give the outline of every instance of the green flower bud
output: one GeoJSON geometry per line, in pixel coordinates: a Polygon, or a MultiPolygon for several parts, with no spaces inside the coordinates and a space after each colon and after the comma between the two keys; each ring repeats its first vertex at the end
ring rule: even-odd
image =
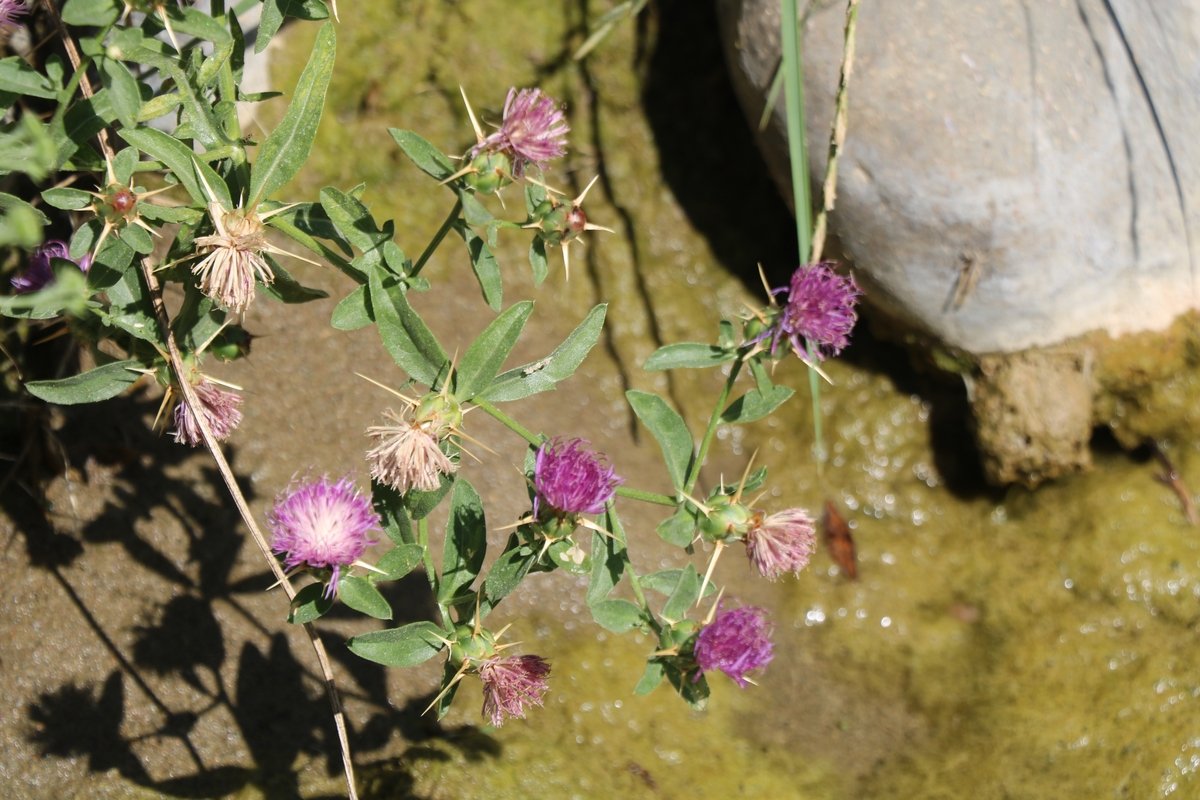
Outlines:
{"type": "Polygon", "coordinates": [[[495,655],[495,639],[493,634],[485,629],[481,629],[476,634],[474,626],[463,624],[456,627],[450,650],[449,660],[451,664],[457,667],[467,662],[475,663],[495,655]]]}
{"type": "Polygon", "coordinates": [[[471,161],[472,170],[464,178],[466,185],[479,194],[484,195],[493,194],[511,183],[511,161],[504,153],[483,151],[471,161]]]}
{"type": "Polygon", "coordinates": [[[414,413],[413,419],[414,423],[435,436],[439,438],[447,432],[461,427],[463,416],[461,405],[453,396],[447,393],[430,393],[421,398],[414,413]]]}
{"type": "Polygon", "coordinates": [[[754,513],[750,508],[734,501],[731,496],[720,494],[709,500],[709,513],[700,520],[699,529],[706,540],[713,542],[743,538],[752,525],[754,513]]]}

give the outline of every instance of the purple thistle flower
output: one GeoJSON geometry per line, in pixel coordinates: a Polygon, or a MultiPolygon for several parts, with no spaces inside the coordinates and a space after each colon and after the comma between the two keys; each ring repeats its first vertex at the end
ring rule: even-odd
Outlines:
{"type": "Polygon", "coordinates": [[[485,660],[480,664],[478,671],[483,684],[483,714],[493,726],[502,726],[506,716],[512,718],[524,718],[526,708],[530,705],[543,705],[542,697],[548,688],[549,663],[539,656],[523,655],[524,656],[494,657],[485,660]]]}
{"type": "Polygon", "coordinates": [[[786,338],[799,358],[807,362],[810,357],[807,348],[812,347],[814,358],[819,361],[836,355],[849,344],[849,336],[857,319],[855,305],[862,293],[852,277],[842,277],[834,271],[832,261],[799,267],[792,276],[789,287],[774,290],[771,294],[788,293],[787,301],[776,321],[764,336],[771,336],[771,351],[774,352],[780,340],[786,338]]]}
{"type": "Polygon", "coordinates": [[[472,158],[483,151],[505,153],[512,161],[513,176],[520,177],[529,162],[541,167],[545,162],[563,156],[566,151],[566,136],[570,129],[561,108],[555,100],[535,88],[518,90],[514,87],[509,90],[503,109],[501,128],[472,148],[472,158]]]}
{"type": "MultiPolygon", "coordinates": [[[[242,419],[240,408],[242,397],[236,392],[222,388],[214,382],[203,379],[193,386],[201,407],[201,412],[216,441],[225,441],[240,423],[242,419]]],[[[174,411],[175,430],[173,434],[176,442],[189,444],[194,447],[203,443],[203,438],[192,409],[185,400],[178,403],[174,411]]]]}
{"type": "Polygon", "coordinates": [[[318,568],[331,568],[332,573],[325,595],[331,598],[336,591],[341,568],[353,564],[374,541],[369,534],[380,529],[379,520],[371,505],[370,498],[358,492],[348,477],[334,482],[325,476],[318,480],[302,483],[280,494],[267,518],[272,530],[272,550],[284,557],[284,567],[289,570],[303,564],[318,568]]]}
{"type": "Polygon", "coordinates": [[[694,646],[694,656],[701,671],[706,673],[719,668],[743,688],[748,682],[747,673],[765,667],[771,660],[773,655],[770,637],[771,627],[766,618],[766,611],[757,607],[748,606],[718,613],[713,621],[700,630],[694,646]]]}
{"type": "Polygon", "coordinates": [[[20,0],[0,0],[0,29],[10,29],[16,27],[17,21],[27,13],[28,9],[25,3],[20,0]]]}
{"type": "Polygon", "coordinates": [[[788,571],[797,574],[807,566],[815,549],[816,542],[814,520],[804,508],[794,508],[764,517],[760,512],[756,514],[745,538],[748,557],[759,573],[773,581],[788,571]]]}
{"type": "MultiPolygon", "coordinates": [[[[52,267],[52,259],[60,259],[70,261],[68,244],[60,240],[49,240],[32,252],[27,268],[19,275],[11,279],[11,283],[18,294],[34,292],[54,282],[54,275],[52,267]]],[[[77,264],[80,270],[86,273],[90,267],[92,259],[90,254],[83,257],[77,264]]],[[[0,26],[3,25],[3,5],[4,0],[0,0],[0,26]]]]}
{"type": "Polygon", "coordinates": [[[600,514],[622,481],[615,473],[604,456],[589,449],[585,440],[556,438],[544,442],[537,450],[534,473],[534,516],[538,518],[542,502],[559,515],[600,514]]]}

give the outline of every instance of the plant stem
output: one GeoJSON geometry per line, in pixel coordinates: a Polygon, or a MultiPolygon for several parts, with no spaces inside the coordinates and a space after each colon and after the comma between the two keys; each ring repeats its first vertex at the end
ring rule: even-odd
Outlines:
{"type": "Polygon", "coordinates": [[[469,401],[501,423],[535,447],[541,445],[546,437],[535,434],[520,423],[489,402],[478,398],[469,401]]]}
{"type": "Polygon", "coordinates": [[[410,277],[418,274],[443,240],[458,218],[462,209],[461,199],[456,199],[456,202],[438,230],[409,272],[410,277]]]}
{"type": "Polygon", "coordinates": [[[701,468],[705,461],[714,435],[727,404],[732,387],[740,371],[743,361],[741,357],[733,364],[719,397],[714,407],[698,451],[689,471],[684,488],[684,493],[691,494],[698,478],[701,468]]]}

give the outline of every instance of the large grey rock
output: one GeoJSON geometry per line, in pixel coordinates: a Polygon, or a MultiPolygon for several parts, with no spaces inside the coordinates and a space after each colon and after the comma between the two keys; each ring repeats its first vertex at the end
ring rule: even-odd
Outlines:
{"type": "MultiPolygon", "coordinates": [[[[1196,422],[1163,387],[1165,378],[1184,372],[1200,376],[1197,316],[1171,326],[1179,316],[1200,306],[1197,271],[1200,260],[1200,140],[1193,134],[1200,120],[1200,0],[1004,0],[872,0],[861,5],[849,109],[849,133],[840,162],[837,202],[832,224],[872,304],[891,318],[962,354],[985,465],[992,480],[1033,482],[1090,465],[1088,441],[1093,424],[1109,424],[1126,443],[1164,435],[1195,435],[1196,422]],[[1137,362],[1113,338],[1140,332],[1137,362]]],[[[733,78],[749,119],[758,120],[779,60],[779,0],[718,0],[733,78]]],[[[823,177],[843,45],[844,2],[814,7],[802,28],[811,174],[823,177]]],[[[779,103],[760,142],[787,199],[791,200],[783,102],[779,103]]]]}
{"type": "MultiPolygon", "coordinates": [[[[876,304],[970,353],[1006,352],[1055,343],[1095,329],[1115,334],[1165,328],[1178,314],[1198,306],[1196,271],[1200,245],[1200,141],[1194,134],[1200,116],[1200,4],[1193,0],[1042,0],[1031,2],[972,0],[874,0],[862,4],[858,29],[858,58],[850,90],[849,136],[842,159],[835,228],[876,304]],[[974,286],[954,303],[955,291],[968,281],[974,286]]],[[[749,117],[757,119],[778,60],[779,0],[720,0],[734,76],[749,117]]],[[[813,175],[821,176],[841,53],[844,3],[827,3],[812,11],[804,30],[808,128],[813,175]]],[[[763,144],[781,181],[787,183],[781,102],[763,144]]]]}

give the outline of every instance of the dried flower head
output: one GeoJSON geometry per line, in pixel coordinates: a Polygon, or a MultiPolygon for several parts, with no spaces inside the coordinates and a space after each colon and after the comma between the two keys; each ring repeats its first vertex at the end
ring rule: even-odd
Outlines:
{"type": "Polygon", "coordinates": [[[48,240],[32,252],[27,268],[19,275],[11,279],[11,283],[17,293],[27,293],[39,290],[54,282],[54,275],[52,267],[52,259],[60,259],[70,261],[78,266],[81,271],[87,273],[92,261],[91,255],[85,255],[78,263],[70,260],[68,244],[60,240],[48,240]]]}
{"type": "Polygon", "coordinates": [[[367,454],[371,477],[403,494],[412,490],[431,491],[439,487],[442,475],[454,474],[458,466],[441,450],[439,435],[444,434],[433,421],[415,422],[389,410],[384,414],[393,423],[368,427],[367,434],[376,444],[367,454]]]}
{"type": "Polygon", "coordinates": [[[763,337],[771,336],[770,346],[773,353],[781,340],[786,339],[796,354],[803,360],[809,360],[808,350],[811,345],[814,358],[819,361],[836,355],[849,344],[849,336],[857,319],[855,307],[861,292],[852,277],[842,277],[834,271],[832,261],[798,267],[792,277],[789,287],[774,290],[773,294],[787,293],[787,301],[775,322],[763,337]]]}
{"type": "Polygon", "coordinates": [[[357,561],[369,545],[374,543],[370,534],[380,529],[378,517],[372,508],[370,498],[358,492],[348,477],[335,481],[324,477],[296,485],[279,495],[267,518],[272,531],[272,550],[284,557],[284,565],[289,570],[301,565],[331,569],[332,573],[325,595],[330,598],[336,591],[341,569],[357,561]]]}
{"type": "Polygon", "coordinates": [[[495,656],[481,662],[478,671],[483,684],[483,715],[488,718],[493,726],[500,726],[507,718],[524,718],[526,708],[531,705],[542,706],[542,699],[548,687],[549,663],[541,657],[533,655],[503,657],[495,656]]]}
{"type": "Polygon", "coordinates": [[[241,209],[226,210],[214,201],[210,206],[210,215],[216,230],[214,234],[195,238],[195,244],[201,248],[207,248],[207,254],[192,270],[198,276],[201,291],[224,307],[238,314],[243,313],[253,301],[256,280],[260,279],[268,285],[274,280],[274,274],[263,253],[270,248],[265,236],[263,222],[255,212],[241,209]]]}
{"type": "Polygon", "coordinates": [[[538,518],[543,504],[558,515],[600,514],[622,481],[615,473],[604,456],[591,450],[585,440],[556,438],[544,442],[537,451],[534,474],[534,516],[538,518]]]}
{"type": "Polygon", "coordinates": [[[504,106],[502,121],[498,130],[478,143],[471,151],[472,158],[485,151],[503,153],[511,159],[514,177],[521,177],[528,163],[534,163],[540,167],[549,160],[560,157],[566,153],[566,136],[570,129],[560,106],[553,98],[543,94],[540,89],[518,89],[514,87],[509,90],[504,106]]]}
{"type": "Polygon", "coordinates": [[[754,567],[766,578],[773,580],[788,572],[797,574],[807,566],[815,549],[816,542],[814,520],[804,508],[794,508],[766,516],[759,512],[755,514],[751,525],[745,535],[747,554],[754,567]]]}
{"type": "MultiPolygon", "coordinates": [[[[242,398],[237,392],[223,388],[211,380],[202,379],[192,387],[200,403],[200,411],[215,439],[223,442],[241,422],[242,416],[240,409],[242,398]]],[[[197,446],[203,443],[203,438],[193,410],[184,399],[175,406],[174,417],[175,428],[174,437],[176,442],[197,446]]]]}
{"type": "Polygon", "coordinates": [[[28,12],[28,8],[23,0],[0,0],[0,29],[10,29],[16,27],[18,20],[28,12]]]}
{"type": "Polygon", "coordinates": [[[771,660],[773,655],[770,637],[771,627],[766,618],[766,611],[757,607],[747,606],[718,613],[713,621],[702,628],[697,637],[694,648],[694,657],[702,673],[720,669],[743,688],[749,681],[746,676],[749,672],[765,667],[771,660]]]}

